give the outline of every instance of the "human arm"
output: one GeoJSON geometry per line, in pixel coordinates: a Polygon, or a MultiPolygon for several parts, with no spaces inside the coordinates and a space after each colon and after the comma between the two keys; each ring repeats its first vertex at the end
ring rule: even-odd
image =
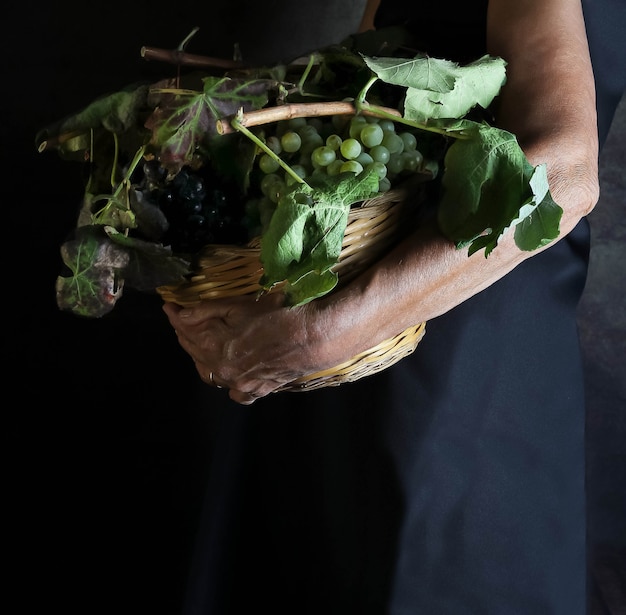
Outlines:
{"type": "MultiPolygon", "coordinates": [[[[207,381],[213,372],[218,383],[228,387],[233,400],[247,404],[299,376],[334,366],[417,323],[437,318],[495,282],[537,252],[521,252],[507,233],[487,259],[480,251],[469,257],[466,250],[459,250],[441,235],[434,224],[420,228],[383,259],[351,283],[322,298],[298,308],[283,308],[278,295],[269,295],[256,302],[252,297],[208,301],[195,308],[183,310],[168,304],[165,309],[184,349],[191,355],[201,376],[207,381]]],[[[487,48],[490,54],[502,56],[507,62],[507,81],[499,98],[496,111],[498,124],[516,135],[531,165],[546,163],[553,198],[565,210],[560,224],[562,238],[594,207],[598,196],[597,173],[597,139],[594,86],[579,0],[521,0],[513,4],[505,0],[492,0],[489,6],[487,28],[487,48]]]]}

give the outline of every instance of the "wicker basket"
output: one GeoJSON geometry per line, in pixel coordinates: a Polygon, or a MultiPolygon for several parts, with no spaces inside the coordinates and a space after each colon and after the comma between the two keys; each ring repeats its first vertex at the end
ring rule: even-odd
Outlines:
{"type": "MultiPolygon", "coordinates": [[[[413,228],[419,216],[420,205],[423,199],[425,182],[432,176],[416,174],[412,179],[385,193],[352,206],[350,210],[339,259],[333,269],[338,275],[338,287],[348,282],[383,256],[409,228],[413,228]]],[[[176,303],[185,307],[191,307],[204,300],[260,293],[262,289],[259,282],[264,270],[260,260],[260,238],[256,238],[244,246],[214,244],[206,246],[197,254],[187,281],[175,286],[163,286],[156,289],[164,301],[176,303]]],[[[303,391],[350,382],[386,369],[414,351],[425,332],[425,323],[420,323],[333,368],[305,376],[278,389],[282,391],[303,391]]],[[[256,124],[265,123],[266,117],[262,117],[256,124]]],[[[280,291],[280,284],[271,291],[280,291]]],[[[336,106],[326,108],[336,111],[336,106]]],[[[301,105],[306,109],[313,105],[301,105]]]]}
{"type": "MultiPolygon", "coordinates": [[[[398,240],[403,230],[411,227],[406,222],[416,218],[417,208],[408,205],[419,205],[420,193],[412,186],[391,191],[353,206],[350,211],[339,260],[333,269],[339,276],[339,286],[349,281],[385,254],[398,240]]],[[[188,280],[176,286],[164,286],[157,289],[163,300],[187,307],[195,305],[202,301],[216,298],[255,294],[262,290],[259,284],[263,269],[260,259],[260,241],[256,238],[245,246],[223,245],[207,245],[200,251],[188,280]]],[[[283,391],[303,391],[350,382],[386,369],[414,351],[425,332],[425,323],[420,323],[333,368],[305,376],[282,387],[283,391]]]]}

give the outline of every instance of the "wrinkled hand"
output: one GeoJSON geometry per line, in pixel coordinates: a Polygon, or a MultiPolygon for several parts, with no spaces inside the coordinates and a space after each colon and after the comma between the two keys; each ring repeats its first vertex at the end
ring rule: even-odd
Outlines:
{"type": "Polygon", "coordinates": [[[315,323],[315,309],[309,304],[295,308],[283,307],[283,296],[279,293],[262,296],[259,300],[252,296],[207,300],[191,308],[184,308],[172,303],[165,303],[164,309],[183,349],[190,355],[201,378],[210,385],[228,388],[231,399],[242,404],[250,404],[256,399],[267,395],[283,385],[303,376],[333,365],[331,357],[324,357],[322,350],[324,336],[317,335],[319,328],[315,323]]]}

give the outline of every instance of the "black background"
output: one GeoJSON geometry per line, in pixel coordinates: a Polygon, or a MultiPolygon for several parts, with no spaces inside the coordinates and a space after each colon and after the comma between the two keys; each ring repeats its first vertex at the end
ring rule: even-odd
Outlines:
{"type": "Polygon", "coordinates": [[[355,29],[363,1],[317,3],[308,8],[296,2],[234,3],[117,1],[102,3],[70,3],[8,2],[3,6],[1,122],[4,322],[2,333],[6,461],[10,583],[17,604],[11,612],[30,613],[55,606],[67,613],[176,613],[181,599],[188,557],[208,464],[213,422],[220,419],[220,395],[200,383],[189,358],[178,346],[157,297],[126,293],[112,313],[98,320],[83,319],[56,309],[54,285],[61,268],[59,247],[76,222],[83,187],[80,165],[61,160],[55,152],[39,154],[35,149],[35,134],[42,128],[83,107],[97,96],[115,91],[134,81],[170,76],[172,67],[142,60],[139,49],[144,45],[174,49],[196,25],[201,29],[187,48],[188,52],[229,58],[237,42],[245,60],[256,64],[288,59],[339,39],[355,29]],[[276,15],[269,23],[265,13],[276,15]]]}
{"type": "MultiPolygon", "coordinates": [[[[81,169],[51,153],[38,154],[34,148],[37,131],[102,95],[137,80],[169,76],[168,67],[142,60],[138,51],[144,45],[173,48],[198,24],[201,29],[187,49],[191,52],[226,57],[238,42],[245,60],[252,56],[257,63],[289,58],[340,38],[354,29],[364,0],[316,2],[310,8],[298,2],[232,3],[191,2],[179,3],[111,1],[103,4],[4,2],[1,56],[0,137],[2,164],[3,327],[2,332],[5,435],[5,508],[9,509],[7,559],[12,571],[8,586],[16,601],[11,613],[32,613],[44,608],[59,607],[66,613],[178,613],[204,479],[209,471],[212,426],[224,411],[221,394],[200,384],[188,356],[178,346],[157,297],[127,293],[110,316],[96,320],[81,319],[57,310],[53,288],[61,267],[59,247],[75,223],[82,192],[81,169]],[[267,14],[279,15],[268,23],[267,14]]],[[[602,484],[594,510],[603,526],[595,531],[605,541],[624,528],[615,522],[624,497],[606,480],[624,446],[613,444],[610,460],[601,454],[609,436],[592,423],[594,484],[602,484]]],[[[598,312],[583,315],[591,344],[601,339],[598,312]]],[[[594,410],[596,419],[617,415],[614,396],[608,394],[594,410]]],[[[615,357],[623,372],[623,357],[615,357]]],[[[611,443],[618,441],[612,428],[611,443]]]]}

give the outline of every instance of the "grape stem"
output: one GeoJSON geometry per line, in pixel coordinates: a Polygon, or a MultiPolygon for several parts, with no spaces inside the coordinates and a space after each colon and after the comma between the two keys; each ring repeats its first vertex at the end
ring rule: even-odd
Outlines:
{"type": "MultiPolygon", "coordinates": [[[[328,101],[326,102],[302,103],[291,103],[238,114],[235,119],[223,118],[217,120],[216,127],[218,134],[226,134],[245,127],[252,127],[300,117],[316,117],[338,115],[355,115],[360,112],[352,101],[328,101]]],[[[400,119],[400,112],[392,108],[370,106],[362,110],[363,115],[379,115],[383,111],[396,120],[400,119]]]]}
{"type": "Polygon", "coordinates": [[[140,51],[141,57],[147,61],[157,61],[164,62],[178,66],[227,69],[235,69],[244,67],[243,63],[237,61],[194,54],[187,53],[178,49],[174,50],[165,49],[147,46],[143,46],[140,51]]]}
{"type": "Polygon", "coordinates": [[[304,70],[298,83],[298,90],[301,95],[304,91],[304,84],[317,60],[314,54],[309,55],[309,60],[304,70]]]}
{"type": "Polygon", "coordinates": [[[191,31],[183,40],[179,45],[177,48],[177,51],[184,51],[185,48],[188,43],[199,30],[199,26],[195,26],[191,31]]]}
{"type": "MultiPolygon", "coordinates": [[[[143,145],[138,149],[123,178],[116,186],[112,194],[108,197],[105,205],[97,212],[93,216],[93,220],[94,224],[100,224],[99,219],[107,212],[109,208],[114,207],[119,202],[119,198],[123,191],[126,191],[126,208],[130,209],[129,200],[127,194],[130,184],[130,179],[136,168],[143,158],[147,146],[143,145]]],[[[112,182],[114,171],[117,164],[113,164],[112,169],[112,182]]],[[[117,146],[116,148],[116,160],[117,158],[117,146]]],[[[128,228],[124,230],[128,233],[128,228]]]]}
{"type": "Polygon", "coordinates": [[[231,120],[233,128],[246,136],[254,142],[257,146],[274,160],[296,181],[301,184],[308,185],[295,171],[274,152],[260,139],[256,135],[240,122],[240,118],[244,115],[242,113],[231,120]]]}
{"type": "Polygon", "coordinates": [[[316,117],[338,115],[355,115],[360,114],[388,119],[416,129],[434,133],[457,139],[466,139],[471,137],[457,132],[453,133],[443,128],[404,118],[398,109],[371,104],[364,100],[363,91],[357,100],[331,101],[307,103],[290,103],[237,114],[235,118],[221,118],[216,121],[216,132],[221,135],[228,134],[246,127],[259,126],[284,120],[302,117],[316,117]]]}

